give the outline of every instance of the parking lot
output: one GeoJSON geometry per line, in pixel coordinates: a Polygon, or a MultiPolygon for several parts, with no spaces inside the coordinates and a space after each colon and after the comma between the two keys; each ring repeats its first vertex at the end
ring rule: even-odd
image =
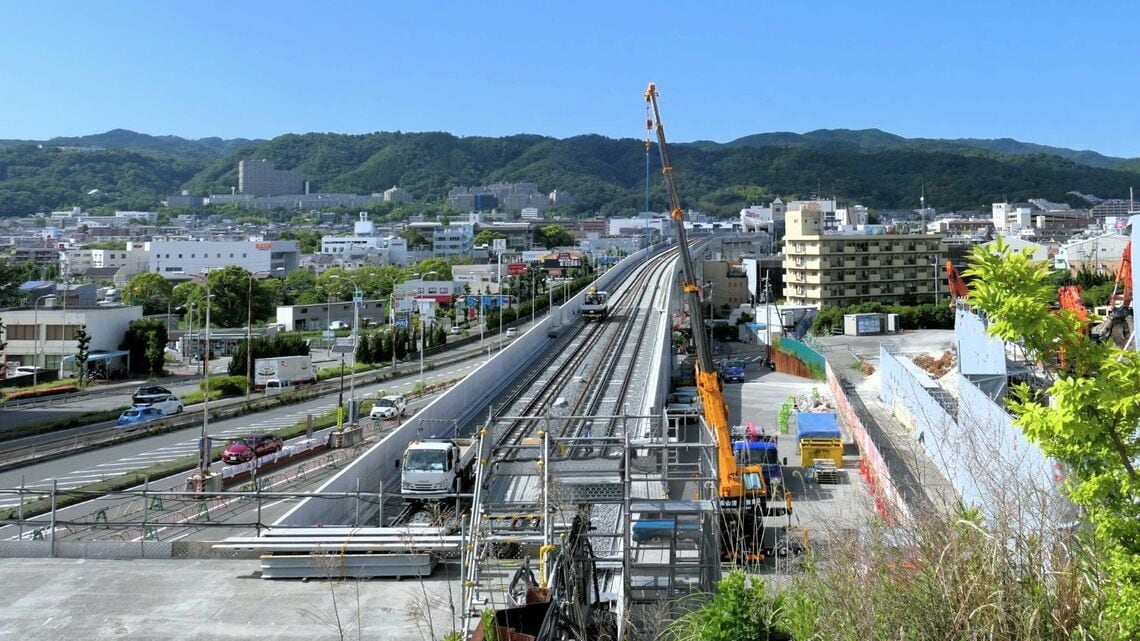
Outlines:
{"type": "MultiPolygon", "coordinates": [[[[847,429],[840,423],[844,438],[844,465],[838,475],[838,483],[821,484],[811,479],[800,463],[794,417],[789,423],[788,433],[777,436],[779,458],[787,461],[783,474],[787,488],[793,499],[793,513],[787,517],[767,517],[764,522],[767,528],[792,527],[794,532],[805,531],[812,546],[816,548],[833,536],[865,526],[875,514],[874,502],[859,472],[859,454],[847,429]]],[[[825,381],[814,381],[773,371],[763,366],[759,356],[743,355],[747,362],[745,383],[724,385],[731,425],[742,425],[750,421],[767,434],[779,433],[778,417],[781,407],[789,397],[797,398],[806,407],[818,393],[819,400],[835,406],[825,381]]]]}

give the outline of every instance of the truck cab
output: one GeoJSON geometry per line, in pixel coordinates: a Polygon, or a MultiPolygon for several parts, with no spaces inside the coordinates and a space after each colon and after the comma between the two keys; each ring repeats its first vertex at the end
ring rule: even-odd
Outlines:
{"type": "Polygon", "coordinates": [[[403,457],[401,467],[401,490],[404,495],[439,495],[459,492],[465,487],[470,476],[470,471],[475,449],[470,439],[428,439],[421,441],[414,441],[408,445],[403,457]]]}

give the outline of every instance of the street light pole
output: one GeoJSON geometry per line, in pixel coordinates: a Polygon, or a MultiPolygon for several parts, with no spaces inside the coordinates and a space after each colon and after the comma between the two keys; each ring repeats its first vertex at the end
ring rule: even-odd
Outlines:
{"type": "Polygon", "coordinates": [[[246,354],[247,368],[246,375],[247,401],[251,399],[253,386],[252,375],[252,285],[255,273],[251,272],[249,276],[249,282],[247,294],[247,333],[246,354]]]}
{"type": "Polygon", "coordinates": [[[182,357],[184,361],[188,357],[192,358],[191,350],[189,350],[189,342],[193,327],[193,320],[194,302],[190,301],[188,305],[187,314],[187,328],[186,332],[183,336],[182,347],[182,357]]]}
{"type": "Polygon", "coordinates": [[[350,382],[350,423],[354,425],[357,423],[355,396],[355,376],[356,354],[358,346],[358,334],[359,312],[360,305],[363,303],[363,293],[353,281],[354,288],[353,305],[354,311],[353,320],[352,341],[353,349],[351,362],[352,364],[352,372],[350,382]]]}
{"type": "Polygon", "coordinates": [[[394,300],[394,289],[390,296],[390,325],[389,329],[391,353],[392,353],[392,364],[393,372],[395,372],[396,364],[395,344],[396,334],[396,330],[395,321],[396,323],[394,300]]]}
{"type": "Polygon", "coordinates": [[[247,336],[246,351],[247,369],[246,373],[247,401],[250,400],[253,387],[252,362],[252,286],[254,277],[260,274],[271,274],[273,270],[262,270],[264,271],[251,272],[249,276],[249,283],[247,295],[247,336]]]}
{"type": "Polygon", "coordinates": [[[46,294],[37,298],[34,304],[33,318],[34,336],[35,340],[34,344],[33,363],[33,387],[38,384],[38,373],[40,357],[40,351],[39,347],[40,343],[39,337],[40,333],[40,328],[38,324],[38,306],[41,301],[50,298],[55,298],[55,294],[46,294]]]}
{"type": "Polygon", "coordinates": [[[208,473],[209,463],[208,428],[209,410],[209,377],[210,339],[210,315],[212,294],[209,293],[208,281],[206,287],[206,314],[204,327],[205,333],[205,349],[202,360],[203,364],[203,388],[204,392],[203,407],[203,419],[200,440],[201,459],[200,464],[200,470],[203,477],[208,473]]]}
{"type": "MultiPolygon", "coordinates": [[[[363,292],[351,277],[344,276],[353,286],[353,310],[352,347],[353,351],[351,360],[349,422],[354,425],[356,421],[355,400],[355,370],[358,339],[359,308],[363,301],[363,292]]],[[[343,365],[344,357],[342,352],[341,385],[341,401],[337,406],[343,406],[343,365]]],[[[334,273],[330,278],[340,280],[342,276],[334,273]]]]}

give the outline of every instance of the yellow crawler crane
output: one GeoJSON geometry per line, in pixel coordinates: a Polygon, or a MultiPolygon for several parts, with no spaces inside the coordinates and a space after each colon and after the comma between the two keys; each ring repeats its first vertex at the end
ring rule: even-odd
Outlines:
{"type": "Polygon", "coordinates": [[[695,375],[696,385],[702,401],[705,421],[717,441],[718,485],[722,517],[721,526],[722,555],[737,558],[755,556],[761,544],[762,519],[766,509],[766,491],[760,464],[741,464],[734,455],[726,403],[704,327],[703,308],[700,297],[701,289],[697,283],[685,231],[682,208],[676,185],[658,105],[656,85],[651,82],[644,95],[647,106],[647,130],[655,130],[670,204],[671,216],[682,261],[684,283],[682,287],[687,305],[697,358],[695,375]]]}

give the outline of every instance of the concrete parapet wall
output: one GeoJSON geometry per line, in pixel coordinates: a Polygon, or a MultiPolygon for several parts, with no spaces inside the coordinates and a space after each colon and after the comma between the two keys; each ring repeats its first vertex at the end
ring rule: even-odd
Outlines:
{"type": "MultiPolygon", "coordinates": [[[[355,492],[359,488],[362,492],[398,491],[399,461],[409,442],[417,438],[435,435],[440,424],[454,422],[461,426],[479,421],[487,403],[500,393],[547,348],[552,340],[546,333],[552,318],[548,317],[540,321],[443,395],[438,397],[357,459],[342,472],[321,486],[319,492],[355,492]]],[[[349,522],[355,515],[354,499],[314,499],[310,498],[295,507],[274,524],[279,526],[326,525],[357,525],[349,522]]],[[[646,256],[646,249],[629,256],[602,275],[595,283],[601,289],[606,289],[624,277],[628,271],[646,256]]],[[[574,322],[584,297],[584,290],[553,311],[565,323],[574,322]]]]}
{"type": "Polygon", "coordinates": [[[253,550],[214,549],[214,543],[203,541],[179,541],[175,542],[153,541],[104,540],[90,541],[58,541],[53,544],[50,540],[22,540],[0,542],[0,558],[67,558],[102,559],[257,559],[260,552],[253,550]]]}

